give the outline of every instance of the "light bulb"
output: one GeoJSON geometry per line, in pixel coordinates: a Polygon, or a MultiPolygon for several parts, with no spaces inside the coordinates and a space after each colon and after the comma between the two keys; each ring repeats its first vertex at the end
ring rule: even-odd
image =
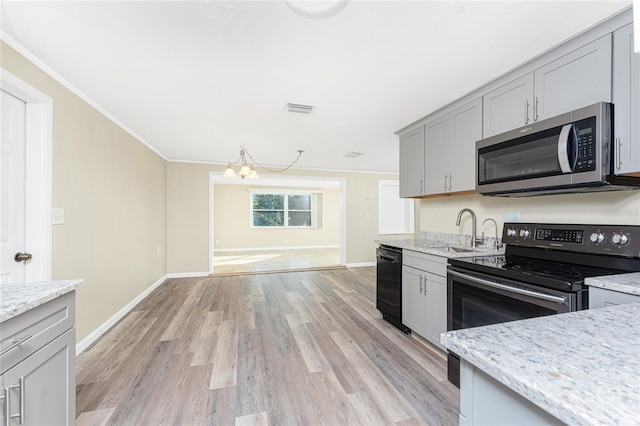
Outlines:
{"type": "Polygon", "coordinates": [[[228,165],[223,175],[225,177],[233,177],[235,176],[235,172],[233,170],[230,165],[228,165]]]}

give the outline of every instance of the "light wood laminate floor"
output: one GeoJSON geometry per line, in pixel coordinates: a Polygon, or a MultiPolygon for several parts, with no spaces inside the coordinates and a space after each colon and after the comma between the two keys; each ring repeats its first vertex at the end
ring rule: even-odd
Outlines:
{"type": "Polygon", "coordinates": [[[375,307],[375,267],[325,271],[243,276],[171,279],[158,288],[77,359],[77,425],[186,425],[190,424],[233,425],[411,425],[415,424],[448,425],[458,424],[458,390],[446,380],[446,365],[443,356],[413,337],[406,336],[383,321],[375,307]]]}

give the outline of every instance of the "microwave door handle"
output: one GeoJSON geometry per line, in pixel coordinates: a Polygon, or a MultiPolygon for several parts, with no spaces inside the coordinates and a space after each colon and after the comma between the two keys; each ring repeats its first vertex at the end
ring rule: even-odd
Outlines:
{"type": "MultiPolygon", "coordinates": [[[[573,167],[575,163],[575,160],[569,158],[569,147],[571,132],[574,124],[567,124],[562,127],[559,137],[558,141],[557,150],[558,159],[561,169],[562,173],[569,173],[573,171],[573,167]]],[[[573,152],[577,152],[574,148],[573,152]]]]}

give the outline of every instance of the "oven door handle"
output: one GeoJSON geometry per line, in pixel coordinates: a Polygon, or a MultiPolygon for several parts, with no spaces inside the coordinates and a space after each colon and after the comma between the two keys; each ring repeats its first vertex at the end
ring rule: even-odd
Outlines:
{"type": "Polygon", "coordinates": [[[513,287],[506,285],[500,284],[487,280],[470,276],[465,274],[450,270],[448,270],[447,273],[473,282],[500,289],[519,294],[533,297],[539,299],[550,301],[563,304],[567,304],[566,298],[564,297],[555,296],[537,292],[513,287]]]}

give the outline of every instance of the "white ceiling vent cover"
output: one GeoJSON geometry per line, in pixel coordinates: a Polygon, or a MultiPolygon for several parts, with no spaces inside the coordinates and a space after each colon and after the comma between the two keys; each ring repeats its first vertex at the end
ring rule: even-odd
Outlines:
{"type": "Polygon", "coordinates": [[[316,106],[310,105],[291,103],[287,103],[286,106],[285,111],[293,113],[310,114],[315,110],[316,106]]]}

